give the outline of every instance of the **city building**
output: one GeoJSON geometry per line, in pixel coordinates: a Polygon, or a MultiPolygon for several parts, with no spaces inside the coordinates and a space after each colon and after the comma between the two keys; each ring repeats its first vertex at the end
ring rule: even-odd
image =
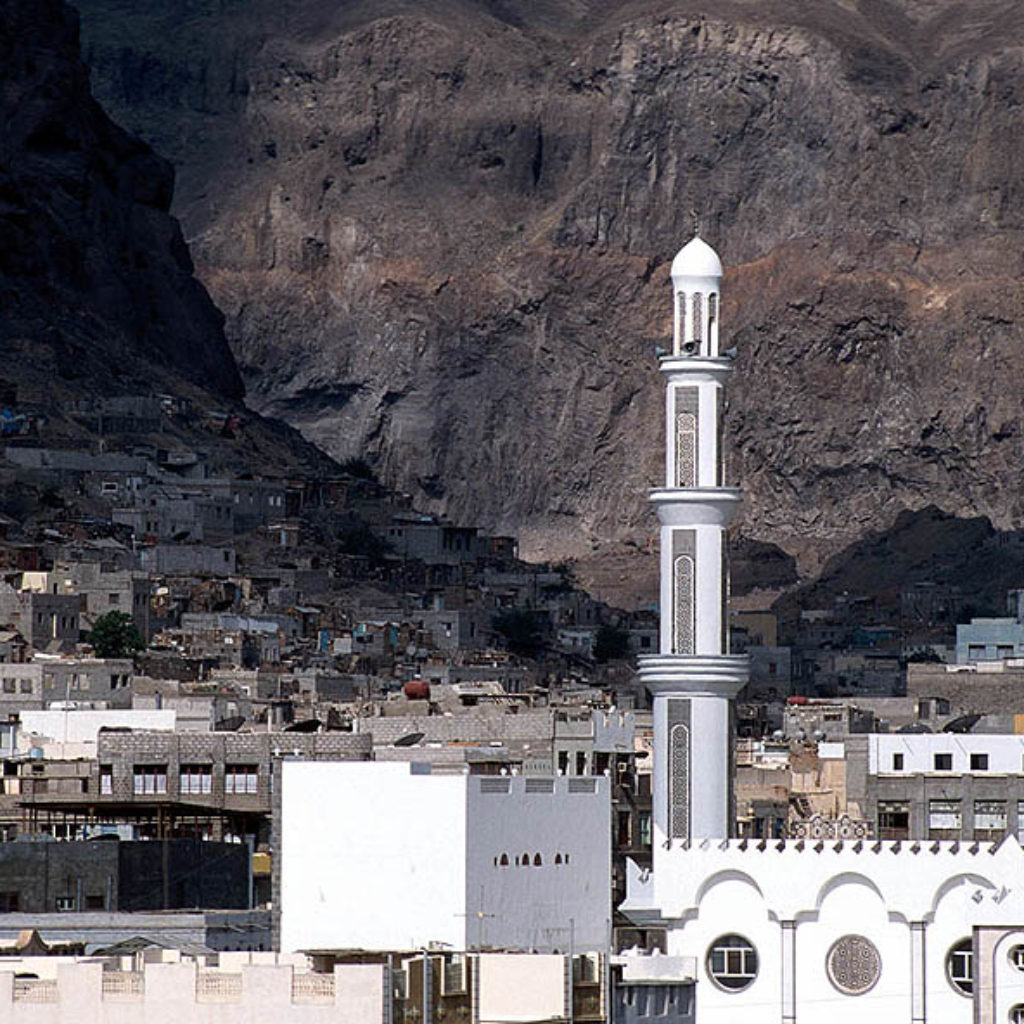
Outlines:
{"type": "Polygon", "coordinates": [[[274,906],[280,917],[280,950],[437,948],[437,943],[454,950],[511,949],[557,952],[607,949],[611,930],[611,853],[610,786],[608,777],[544,777],[432,774],[428,766],[402,763],[334,764],[285,760],[281,765],[278,837],[280,872],[274,906]]]}

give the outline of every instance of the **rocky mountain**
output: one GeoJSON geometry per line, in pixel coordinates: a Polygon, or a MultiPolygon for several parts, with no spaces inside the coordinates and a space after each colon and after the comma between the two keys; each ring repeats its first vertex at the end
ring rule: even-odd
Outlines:
{"type": "Polygon", "coordinates": [[[79,0],[95,91],[120,120],[172,157],[181,175],[177,203],[201,278],[227,317],[227,332],[255,408],[282,417],[337,457],[363,455],[422,506],[521,535],[525,553],[580,556],[630,543],[642,552],[652,527],[643,492],[659,475],[661,398],[654,348],[669,335],[667,264],[697,220],[728,266],[723,315],[738,351],[729,421],[734,473],[749,489],[742,532],[797,554],[804,570],[906,510],[930,506],[1011,529],[1022,522],[1021,325],[1024,9],[1010,0],[724,0],[711,6],[687,0],[79,0]]]}

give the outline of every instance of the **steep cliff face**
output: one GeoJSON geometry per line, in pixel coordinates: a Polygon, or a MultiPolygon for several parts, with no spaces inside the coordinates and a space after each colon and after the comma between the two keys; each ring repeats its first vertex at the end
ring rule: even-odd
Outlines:
{"type": "Polygon", "coordinates": [[[743,532],[781,543],[809,563],[909,509],[930,505],[1011,528],[1022,520],[1021,347],[1023,11],[1011,2],[943,0],[717,3],[606,2],[594,0],[388,2],[80,0],[99,94],[124,122],[163,145],[181,167],[181,213],[204,281],[227,316],[228,334],[257,409],[282,416],[336,456],[365,455],[423,506],[521,535],[526,553],[576,554],[617,541],[641,542],[652,528],[643,493],[659,472],[661,387],[653,349],[669,335],[667,263],[698,220],[728,266],[723,314],[738,352],[729,419],[734,474],[749,488],[743,532]]]}
{"type": "Polygon", "coordinates": [[[7,0],[0,8],[0,324],[1,377],[14,384],[33,384],[33,394],[54,396],[57,386],[114,389],[161,386],[167,379],[186,378],[231,399],[243,396],[242,381],[223,334],[223,319],[196,277],[178,224],[168,213],[173,187],[173,169],[142,143],[113,124],[90,96],[88,73],[79,56],[77,15],[60,0],[7,0]]]}

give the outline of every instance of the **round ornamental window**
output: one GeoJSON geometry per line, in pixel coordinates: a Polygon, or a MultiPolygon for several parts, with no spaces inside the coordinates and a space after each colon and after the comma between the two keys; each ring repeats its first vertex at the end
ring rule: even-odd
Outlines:
{"type": "Polygon", "coordinates": [[[1008,957],[1010,965],[1019,971],[1024,972],[1024,945],[1020,944],[1015,944],[1008,952],[1008,957]]]}
{"type": "Polygon", "coordinates": [[[709,976],[716,985],[724,990],[736,992],[748,988],[756,978],[758,971],[758,956],[755,948],[750,941],[740,935],[729,934],[720,937],[710,946],[707,954],[706,967],[709,976]]]}
{"type": "Polygon", "coordinates": [[[829,979],[837,990],[848,995],[858,995],[868,992],[878,981],[881,971],[881,957],[875,945],[867,938],[857,935],[847,935],[834,942],[827,955],[826,962],[829,979]]]}
{"type": "Polygon", "coordinates": [[[964,996],[972,996],[974,987],[973,952],[972,940],[966,937],[954,945],[947,954],[946,961],[947,977],[953,989],[964,996]]]}
{"type": "Polygon", "coordinates": [[[1024,1024],[1024,1004],[1016,1004],[1009,1009],[1008,1016],[1009,1024],[1024,1024]]]}

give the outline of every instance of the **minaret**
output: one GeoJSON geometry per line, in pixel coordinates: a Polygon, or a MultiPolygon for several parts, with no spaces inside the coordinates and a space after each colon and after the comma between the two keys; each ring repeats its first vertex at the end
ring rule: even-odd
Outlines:
{"type": "Polygon", "coordinates": [[[671,270],[674,316],[672,354],[661,358],[660,368],[666,379],[665,485],[649,493],[660,520],[660,654],[640,658],[639,677],[652,693],[654,710],[654,764],[653,801],[655,877],[660,853],[675,843],[730,836],[732,816],[731,701],[749,679],[748,659],[728,654],[726,530],[741,500],[741,490],[724,486],[722,416],[725,381],[731,370],[731,359],[719,355],[721,262],[713,249],[696,236],[674,258],[671,270]]]}

